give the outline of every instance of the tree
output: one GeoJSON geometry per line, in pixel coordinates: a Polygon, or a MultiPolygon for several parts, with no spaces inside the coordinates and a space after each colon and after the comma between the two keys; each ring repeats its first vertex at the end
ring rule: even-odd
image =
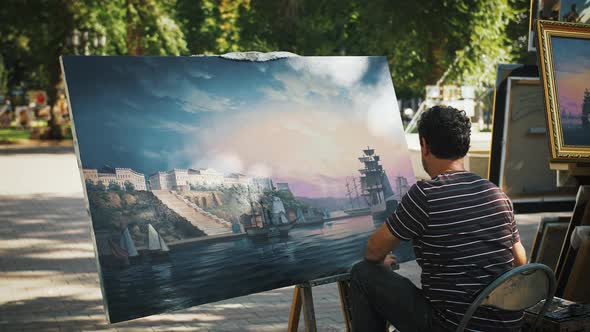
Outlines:
{"type": "Polygon", "coordinates": [[[177,6],[178,18],[187,41],[187,46],[191,54],[218,54],[236,51],[244,51],[242,40],[242,26],[241,21],[244,16],[251,18],[250,6],[251,0],[177,0],[177,6]]]}
{"type": "Polygon", "coordinates": [[[103,182],[104,181],[98,181],[98,182],[96,186],[96,190],[102,192],[106,191],[106,188],[103,182]]]}
{"type": "Polygon", "coordinates": [[[74,29],[89,31],[107,36],[107,45],[100,50],[91,45],[89,49],[91,54],[101,53],[111,55],[163,55],[216,54],[234,51],[266,51],[283,50],[305,55],[387,55],[398,98],[423,96],[425,85],[435,83],[459,56],[445,83],[470,84],[492,84],[498,61],[510,62],[524,59],[526,52],[522,38],[528,35],[526,17],[529,0],[463,0],[447,1],[419,0],[413,1],[365,0],[160,0],[41,0],[35,1],[5,0],[0,12],[0,91],[17,87],[46,89],[50,100],[55,101],[60,75],[58,55],[75,53],[70,41],[74,29]]]}
{"type": "Polygon", "coordinates": [[[88,179],[85,180],[86,189],[89,193],[91,191],[95,191],[97,190],[97,186],[94,184],[92,180],[88,179]]]}
{"type": "Polygon", "coordinates": [[[172,0],[126,0],[125,6],[126,10],[125,16],[126,28],[126,42],[127,50],[129,55],[185,55],[188,51],[183,33],[176,20],[174,7],[176,6],[176,1],[172,0]]]}
{"type": "Polygon", "coordinates": [[[109,191],[115,191],[119,192],[123,190],[122,189],[120,185],[118,183],[114,182],[110,182],[108,188],[109,191]]]}
{"type": "MultiPolygon", "coordinates": [[[[34,89],[47,90],[49,102],[55,102],[63,84],[59,62],[59,56],[63,54],[75,54],[81,51],[75,49],[70,41],[75,29],[89,31],[88,51],[92,54],[99,53],[113,55],[176,55],[187,54],[186,43],[182,32],[175,19],[175,0],[114,0],[110,1],[88,0],[44,0],[32,1],[8,0],[3,2],[0,12],[0,85],[0,93],[19,87],[25,90],[34,89]],[[107,42],[104,48],[99,49],[94,46],[93,39],[99,35],[105,35],[107,42]]],[[[48,138],[62,138],[61,127],[51,115],[49,122],[50,130],[48,138]]]]}
{"type": "Polygon", "coordinates": [[[133,183],[129,182],[131,181],[126,181],[125,184],[125,191],[130,192],[131,192],[135,191],[135,187],[134,187],[133,183]]]}
{"type": "MultiPolygon", "coordinates": [[[[423,95],[425,85],[436,83],[458,56],[459,58],[445,83],[470,84],[493,84],[496,63],[503,61],[509,62],[526,52],[524,48],[514,49],[514,41],[508,36],[508,26],[521,23],[523,12],[527,10],[529,4],[523,0],[476,0],[434,1],[430,0],[402,1],[374,0],[369,2],[360,0],[337,1],[333,0],[285,0],[281,1],[257,1],[241,8],[235,29],[240,35],[236,40],[240,50],[286,50],[302,55],[364,55],[371,54],[387,56],[398,96],[403,98],[423,95]]],[[[191,50],[191,32],[187,32],[189,44],[191,50]]]]}

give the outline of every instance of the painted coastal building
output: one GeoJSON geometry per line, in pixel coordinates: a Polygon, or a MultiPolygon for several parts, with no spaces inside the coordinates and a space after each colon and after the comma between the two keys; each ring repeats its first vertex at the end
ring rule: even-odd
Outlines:
{"type": "Polygon", "coordinates": [[[243,174],[239,173],[232,173],[224,177],[224,184],[229,185],[248,185],[252,184],[251,178],[243,174]]]}
{"type": "Polygon", "coordinates": [[[85,180],[89,180],[95,185],[101,182],[107,187],[112,183],[118,184],[123,189],[125,189],[125,184],[128,182],[132,184],[136,190],[147,190],[146,180],[144,174],[135,171],[129,168],[115,168],[106,166],[99,169],[83,169],[83,173],[85,180]]]}
{"type": "MultiPolygon", "coordinates": [[[[192,169],[174,169],[163,172],[157,172],[149,176],[150,189],[155,190],[177,190],[183,188],[190,188],[190,186],[200,186],[208,188],[214,188],[223,185],[229,186],[236,185],[251,185],[255,184],[252,178],[243,174],[237,173],[232,173],[226,176],[222,173],[214,169],[209,168],[197,169],[192,169]]],[[[270,180],[266,181],[259,181],[264,185],[263,189],[270,180]]]]}
{"type": "Polygon", "coordinates": [[[252,179],[252,183],[253,185],[261,190],[271,190],[273,187],[273,183],[271,178],[265,177],[253,177],[252,179]]]}

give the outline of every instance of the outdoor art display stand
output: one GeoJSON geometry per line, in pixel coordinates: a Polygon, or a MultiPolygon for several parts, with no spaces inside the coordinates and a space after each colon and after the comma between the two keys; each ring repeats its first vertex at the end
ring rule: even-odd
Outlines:
{"type": "MultiPolygon", "coordinates": [[[[317,330],[314,305],[312,295],[312,287],[323,285],[336,282],[337,283],[342,313],[344,318],[344,322],[347,332],[352,331],[351,309],[349,288],[350,290],[350,274],[346,273],[316,280],[295,286],[293,294],[288,326],[288,332],[295,332],[298,330],[301,311],[303,308],[304,318],[304,324],[306,332],[316,332],[317,330]]],[[[399,265],[395,264],[391,268],[395,270],[399,269],[399,265]]]]}
{"type": "Polygon", "coordinates": [[[349,297],[349,286],[350,274],[341,274],[335,276],[319,279],[295,286],[293,296],[289,319],[288,328],[288,332],[295,332],[298,330],[301,311],[303,308],[305,330],[308,332],[316,332],[317,330],[314,305],[312,295],[312,287],[328,284],[330,283],[337,282],[342,312],[344,317],[345,326],[347,332],[351,332],[351,319],[349,297]]]}
{"type": "Polygon", "coordinates": [[[341,306],[347,332],[351,331],[350,305],[349,300],[349,286],[350,274],[341,274],[334,276],[316,280],[295,286],[293,294],[292,302],[289,319],[288,328],[288,332],[295,332],[298,330],[301,311],[303,308],[305,330],[308,332],[316,332],[317,330],[314,305],[312,295],[312,287],[337,282],[338,286],[341,306]]]}

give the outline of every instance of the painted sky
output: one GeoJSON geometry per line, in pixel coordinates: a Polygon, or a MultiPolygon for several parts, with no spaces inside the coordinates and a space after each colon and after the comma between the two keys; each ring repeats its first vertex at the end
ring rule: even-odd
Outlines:
{"type": "Polygon", "coordinates": [[[559,37],[552,37],[551,41],[553,53],[553,58],[555,71],[556,85],[560,110],[575,115],[581,114],[581,110],[583,99],[585,89],[590,89],[590,39],[567,38],[559,37]]]}
{"type": "Polygon", "coordinates": [[[147,175],[172,168],[213,168],[225,173],[238,172],[256,176],[271,176],[275,182],[288,182],[295,195],[311,197],[343,197],[346,177],[359,175],[358,170],[362,166],[358,159],[364,147],[371,146],[382,157],[383,165],[391,179],[397,175],[404,175],[413,184],[414,178],[394,91],[386,61],[384,57],[298,57],[261,63],[232,61],[214,57],[64,57],[64,65],[82,163],[85,168],[96,168],[106,164],[116,167],[129,167],[147,175]]]}

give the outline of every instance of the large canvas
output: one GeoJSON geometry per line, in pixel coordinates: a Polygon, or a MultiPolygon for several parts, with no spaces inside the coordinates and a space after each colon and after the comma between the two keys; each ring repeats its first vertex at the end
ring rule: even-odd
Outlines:
{"type": "Polygon", "coordinates": [[[588,133],[590,129],[590,25],[575,23],[539,21],[537,27],[539,42],[542,47],[539,50],[539,60],[545,93],[545,102],[551,150],[552,161],[559,162],[590,162],[590,137],[588,133]]]}
{"type": "Polygon", "coordinates": [[[489,173],[489,180],[496,184],[511,198],[516,212],[521,213],[557,211],[571,211],[575,200],[575,187],[557,187],[557,172],[550,169],[550,154],[547,144],[545,114],[543,102],[543,91],[536,66],[509,64],[500,64],[498,68],[493,109],[493,126],[489,173]]]}
{"type": "MultiPolygon", "coordinates": [[[[293,57],[264,62],[237,61],[216,57],[68,57],[62,59],[73,118],[77,150],[89,205],[106,307],[111,323],[305,282],[345,272],[363,256],[367,238],[396,207],[401,198],[415,181],[388,66],[385,57],[293,57]]],[[[396,253],[400,261],[413,259],[411,245],[405,242],[396,253]]]]}

